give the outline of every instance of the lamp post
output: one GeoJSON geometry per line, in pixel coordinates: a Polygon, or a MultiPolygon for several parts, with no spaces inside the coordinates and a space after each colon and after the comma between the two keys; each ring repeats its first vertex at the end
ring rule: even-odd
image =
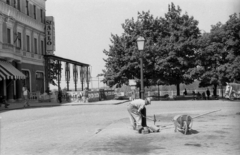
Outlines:
{"type": "Polygon", "coordinates": [[[144,47],[145,39],[143,37],[139,36],[137,40],[137,43],[138,49],[140,52],[140,64],[141,78],[141,99],[144,99],[144,90],[143,75],[143,64],[142,53],[144,49],[144,47]]]}

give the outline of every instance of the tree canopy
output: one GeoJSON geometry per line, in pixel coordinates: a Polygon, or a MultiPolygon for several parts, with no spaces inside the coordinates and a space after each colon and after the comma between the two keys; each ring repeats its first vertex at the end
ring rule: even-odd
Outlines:
{"type": "Polygon", "coordinates": [[[180,83],[190,84],[194,79],[186,75],[189,68],[193,68],[195,64],[193,57],[194,57],[194,53],[193,48],[197,48],[197,40],[200,36],[200,32],[198,26],[198,21],[191,17],[186,13],[182,15],[180,7],[177,7],[172,3],[171,7],[164,17],[158,17],[154,18],[150,13],[150,11],[138,13],[138,17],[136,21],[133,19],[128,19],[121,25],[124,31],[122,35],[111,35],[111,44],[108,50],[104,50],[104,52],[107,56],[105,70],[103,70],[104,82],[111,86],[116,84],[120,86],[128,83],[128,79],[135,79],[139,87],[140,82],[140,62],[139,64],[140,53],[138,50],[136,41],[139,36],[143,36],[145,39],[145,46],[143,54],[144,85],[147,86],[153,84],[164,84],[168,85],[173,84],[179,86],[180,83]]]}
{"type": "Polygon", "coordinates": [[[172,3],[164,17],[155,17],[149,13],[151,11],[138,13],[137,20],[131,19],[126,19],[122,26],[124,32],[120,35],[111,34],[111,44],[108,50],[102,51],[108,56],[104,60],[106,69],[104,69],[102,74],[104,77],[103,82],[110,86],[110,87],[114,85],[120,86],[124,84],[128,84],[128,79],[136,79],[138,88],[140,85],[140,64],[139,59],[142,55],[143,61],[144,85],[146,86],[159,84],[166,85],[177,85],[177,94],[180,94],[179,84],[190,84],[197,78],[200,82],[200,87],[204,87],[214,85],[215,89],[219,85],[225,85],[226,82],[231,82],[235,80],[240,81],[240,41],[240,20],[236,14],[231,15],[229,19],[225,24],[219,23],[212,25],[211,32],[201,34],[198,25],[198,21],[186,13],[181,15],[182,10],[179,6],[177,7],[172,3]],[[140,35],[145,38],[145,47],[141,56],[137,47],[137,39],[140,35]]]}
{"type": "Polygon", "coordinates": [[[204,87],[214,85],[216,91],[217,85],[224,85],[228,82],[232,82],[235,80],[240,81],[240,41],[239,43],[240,35],[240,21],[236,14],[233,14],[225,24],[220,23],[220,22],[215,25],[212,25],[212,29],[211,29],[210,33],[205,33],[199,38],[198,42],[199,48],[195,51],[197,56],[196,67],[192,69],[190,73],[193,78],[197,78],[200,82],[200,86],[204,87]]]}

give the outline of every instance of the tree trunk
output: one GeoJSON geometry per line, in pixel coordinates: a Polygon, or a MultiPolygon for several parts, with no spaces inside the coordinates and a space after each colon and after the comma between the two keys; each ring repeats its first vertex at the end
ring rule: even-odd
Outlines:
{"type": "Polygon", "coordinates": [[[180,96],[180,84],[176,84],[177,94],[177,96],[180,96]]]}
{"type": "Polygon", "coordinates": [[[216,96],[217,94],[217,86],[218,85],[214,84],[213,95],[216,96]]]}

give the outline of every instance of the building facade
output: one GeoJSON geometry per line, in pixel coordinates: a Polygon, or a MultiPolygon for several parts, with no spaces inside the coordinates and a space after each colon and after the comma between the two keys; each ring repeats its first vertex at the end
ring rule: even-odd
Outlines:
{"type": "Polygon", "coordinates": [[[38,92],[42,93],[46,90],[45,81],[45,77],[44,56],[46,51],[45,30],[45,17],[46,19],[45,11],[46,13],[45,6],[46,0],[0,0],[0,96],[4,96],[8,101],[21,99],[22,95],[22,87],[25,86],[31,92],[38,92]]]}

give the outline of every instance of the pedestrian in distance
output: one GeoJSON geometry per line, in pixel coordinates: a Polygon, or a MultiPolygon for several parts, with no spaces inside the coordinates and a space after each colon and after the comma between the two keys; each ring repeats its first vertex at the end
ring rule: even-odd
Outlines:
{"type": "Polygon", "coordinates": [[[8,108],[9,104],[9,102],[8,104],[4,96],[0,96],[0,108],[3,103],[5,106],[5,108],[8,108]]]}
{"type": "Polygon", "coordinates": [[[133,91],[132,89],[131,100],[135,100],[136,96],[134,89],[133,91]]]}
{"type": "Polygon", "coordinates": [[[210,91],[207,87],[206,95],[207,93],[207,99],[210,100],[210,91]]]}
{"type": "Polygon", "coordinates": [[[133,129],[134,130],[138,130],[139,134],[143,128],[144,127],[146,126],[146,122],[143,121],[144,118],[142,117],[146,117],[146,108],[145,108],[146,106],[151,104],[151,98],[149,97],[148,96],[145,100],[141,99],[136,99],[132,101],[129,103],[127,108],[129,115],[131,125],[133,129]]]}
{"type": "Polygon", "coordinates": [[[25,87],[23,87],[23,95],[24,103],[24,107],[30,107],[29,100],[29,94],[30,96],[28,89],[25,87]]]}
{"type": "Polygon", "coordinates": [[[183,94],[186,95],[187,95],[187,91],[186,88],[183,94]]]}
{"type": "Polygon", "coordinates": [[[58,93],[58,99],[59,103],[62,103],[62,90],[60,89],[58,93]]]}
{"type": "Polygon", "coordinates": [[[78,93],[78,102],[81,102],[82,100],[82,92],[80,90],[78,93]]]}
{"type": "Polygon", "coordinates": [[[193,98],[193,100],[196,100],[195,94],[196,96],[194,89],[192,92],[193,98]]]}
{"type": "Polygon", "coordinates": [[[88,94],[89,96],[88,88],[86,87],[83,92],[83,101],[84,103],[88,103],[88,94]]]}

